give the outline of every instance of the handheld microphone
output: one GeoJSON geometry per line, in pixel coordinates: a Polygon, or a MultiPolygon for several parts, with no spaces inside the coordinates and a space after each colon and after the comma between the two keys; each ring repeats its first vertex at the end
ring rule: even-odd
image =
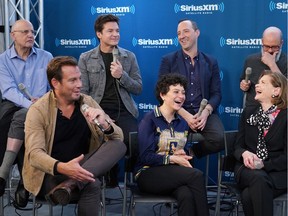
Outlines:
{"type": "Polygon", "coordinates": [[[208,102],[208,100],[204,98],[203,98],[200,104],[200,107],[198,111],[197,116],[200,116],[202,112],[205,108],[208,102]]]}
{"type": "MultiPolygon", "coordinates": [[[[103,133],[105,131],[103,127],[101,125],[97,119],[98,118],[94,118],[93,120],[95,124],[99,127],[99,128],[103,133]]],[[[81,106],[81,110],[85,113],[88,111],[86,110],[90,107],[86,104],[84,104],[81,106]]]]}
{"type": "Polygon", "coordinates": [[[18,87],[22,93],[24,93],[31,101],[33,98],[33,97],[29,92],[26,87],[23,83],[19,83],[21,84],[18,84],[18,87]]]}
{"type": "Polygon", "coordinates": [[[252,68],[251,67],[247,67],[245,71],[245,82],[249,82],[248,81],[252,72],[252,68]]]}
{"type": "Polygon", "coordinates": [[[187,138],[186,137],[182,137],[182,139],[181,137],[176,147],[176,150],[184,149],[184,148],[186,144],[187,138]]]}
{"type": "Polygon", "coordinates": [[[112,51],[113,58],[113,62],[116,62],[118,58],[119,54],[119,51],[117,47],[115,46],[112,51]]]}

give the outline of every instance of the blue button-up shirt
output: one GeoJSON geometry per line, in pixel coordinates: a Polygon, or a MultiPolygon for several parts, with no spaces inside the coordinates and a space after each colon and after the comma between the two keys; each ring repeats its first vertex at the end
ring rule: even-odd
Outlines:
{"type": "Polygon", "coordinates": [[[33,47],[27,59],[25,60],[18,56],[13,45],[13,46],[0,55],[0,89],[2,94],[2,98],[13,102],[16,106],[28,108],[32,103],[29,99],[27,95],[23,94],[24,93],[19,90],[18,86],[21,82],[25,85],[27,90],[33,97],[38,98],[45,94],[50,88],[47,78],[46,71],[48,62],[53,58],[52,54],[44,50],[33,47]]]}

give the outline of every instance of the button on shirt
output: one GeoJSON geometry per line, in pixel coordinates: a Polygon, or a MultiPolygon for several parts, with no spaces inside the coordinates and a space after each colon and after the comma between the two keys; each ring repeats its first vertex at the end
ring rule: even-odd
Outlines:
{"type": "Polygon", "coordinates": [[[21,82],[24,84],[27,90],[33,97],[38,98],[42,96],[50,89],[46,73],[47,65],[52,58],[53,58],[52,54],[44,50],[33,47],[30,54],[26,60],[24,60],[18,56],[13,45],[12,47],[0,55],[0,89],[2,94],[2,98],[13,102],[16,106],[28,108],[32,103],[29,99],[27,95],[24,94],[19,90],[18,86],[21,82]]]}
{"type": "Polygon", "coordinates": [[[186,71],[188,82],[186,93],[186,98],[184,106],[184,108],[190,107],[192,106],[195,112],[197,112],[199,108],[202,98],[201,88],[200,81],[200,71],[199,60],[198,55],[193,58],[194,62],[194,65],[192,64],[190,56],[186,55],[183,52],[186,71]]]}

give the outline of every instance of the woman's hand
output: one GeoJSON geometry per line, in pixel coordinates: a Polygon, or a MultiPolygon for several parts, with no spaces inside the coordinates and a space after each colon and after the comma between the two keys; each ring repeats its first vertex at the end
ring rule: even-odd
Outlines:
{"type": "Polygon", "coordinates": [[[170,156],[170,163],[174,164],[178,164],[178,165],[186,167],[191,167],[192,169],[192,166],[189,161],[190,159],[191,161],[192,157],[185,154],[186,155],[174,155],[170,156]]]}
{"type": "Polygon", "coordinates": [[[263,163],[260,158],[257,157],[257,155],[249,151],[244,151],[246,152],[243,152],[242,156],[244,165],[248,168],[253,169],[260,169],[257,167],[255,167],[255,162],[256,160],[259,164],[259,161],[263,166],[263,163]]]}

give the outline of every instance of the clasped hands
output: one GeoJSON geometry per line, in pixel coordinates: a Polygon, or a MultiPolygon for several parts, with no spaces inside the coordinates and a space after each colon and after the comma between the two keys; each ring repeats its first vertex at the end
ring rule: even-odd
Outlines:
{"type": "Polygon", "coordinates": [[[186,155],[185,151],[182,149],[178,149],[180,150],[175,150],[174,154],[170,156],[170,163],[174,164],[178,164],[178,165],[186,167],[191,167],[192,169],[192,166],[189,161],[190,160],[192,159],[192,156],[190,156],[186,155]]]}
{"type": "Polygon", "coordinates": [[[197,114],[193,115],[192,118],[189,118],[188,124],[191,129],[196,132],[197,130],[201,130],[202,131],[205,127],[207,120],[207,119],[209,115],[209,111],[206,109],[204,109],[201,114],[200,116],[197,114]]]}
{"type": "Polygon", "coordinates": [[[264,166],[263,161],[255,154],[249,151],[246,151],[242,153],[243,162],[246,167],[252,169],[262,169],[264,166]]]}

